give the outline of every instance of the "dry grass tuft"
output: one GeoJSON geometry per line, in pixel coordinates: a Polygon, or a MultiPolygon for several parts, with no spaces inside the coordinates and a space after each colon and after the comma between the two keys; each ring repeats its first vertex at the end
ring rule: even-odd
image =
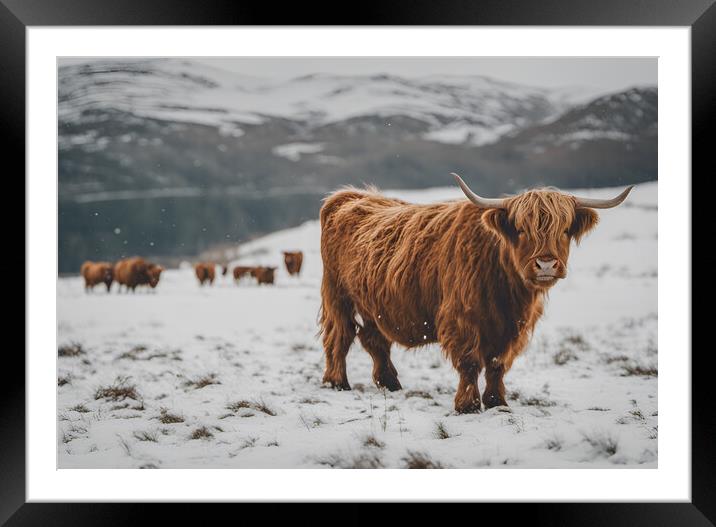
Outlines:
{"type": "Polygon", "coordinates": [[[545,442],[545,446],[548,450],[557,451],[561,451],[564,443],[563,439],[555,435],[553,437],[547,438],[545,442]]]}
{"type": "Polygon", "coordinates": [[[140,398],[136,390],[136,386],[128,384],[129,378],[127,377],[117,377],[114,384],[103,388],[99,387],[95,393],[95,400],[104,399],[114,401],[118,401],[128,399],[139,400],[140,398]]]}
{"type": "Polygon", "coordinates": [[[544,397],[536,396],[532,396],[528,397],[520,398],[520,403],[526,406],[532,406],[539,407],[543,408],[556,406],[556,402],[550,400],[544,397]]]}
{"type": "Polygon", "coordinates": [[[366,447],[381,448],[381,449],[385,447],[385,443],[376,438],[374,435],[369,435],[363,440],[362,444],[366,447]]]}
{"type": "Polygon", "coordinates": [[[73,407],[69,408],[70,411],[73,411],[81,413],[89,413],[90,411],[85,405],[81,404],[78,404],[73,407]]]}
{"type": "Polygon", "coordinates": [[[133,435],[136,439],[140,441],[157,442],[157,436],[156,432],[142,431],[135,431],[133,435]]]}
{"type": "Polygon", "coordinates": [[[567,348],[563,348],[553,355],[553,362],[557,365],[563,365],[573,360],[577,359],[576,355],[571,349],[567,348]]]}
{"type": "Polygon", "coordinates": [[[210,385],[215,385],[220,383],[216,378],[216,374],[212,374],[206,375],[193,380],[189,380],[185,382],[185,387],[192,387],[195,389],[200,389],[210,385]]]}
{"type": "Polygon", "coordinates": [[[190,439],[194,440],[201,439],[207,439],[213,437],[213,433],[204,426],[196,429],[191,433],[190,439]]]}
{"type": "Polygon", "coordinates": [[[243,441],[239,447],[240,451],[242,449],[254,447],[255,446],[258,439],[257,437],[250,437],[243,441]]]}
{"type": "Polygon", "coordinates": [[[326,403],[327,402],[316,398],[306,397],[301,399],[299,402],[301,404],[308,404],[313,405],[322,403],[326,403]]]}
{"type": "Polygon", "coordinates": [[[404,468],[413,469],[441,469],[446,468],[439,462],[434,461],[425,453],[412,451],[408,451],[407,455],[401,459],[405,463],[404,468]]]}
{"type": "Polygon", "coordinates": [[[590,435],[583,432],[584,441],[588,443],[594,450],[595,454],[606,457],[610,457],[616,453],[618,449],[618,440],[608,433],[594,433],[590,435]]]}
{"type": "Polygon", "coordinates": [[[184,418],[178,415],[170,413],[167,408],[162,407],[160,410],[160,414],[157,418],[161,423],[166,424],[171,424],[180,423],[184,422],[184,418]]]}
{"type": "Polygon", "coordinates": [[[374,452],[364,452],[352,457],[348,457],[338,454],[333,454],[321,459],[317,460],[318,464],[327,465],[333,468],[352,469],[375,469],[384,468],[381,458],[374,452]]]}
{"type": "Polygon", "coordinates": [[[246,400],[242,400],[229,404],[225,408],[233,412],[237,412],[241,409],[251,409],[262,412],[268,415],[272,416],[276,416],[277,414],[274,410],[267,405],[262,399],[258,400],[250,401],[246,400]]]}
{"type": "Polygon", "coordinates": [[[58,348],[58,357],[75,357],[86,353],[81,344],[76,342],[74,342],[67,344],[63,345],[58,348]]]}
{"type": "Polygon", "coordinates": [[[58,380],[57,385],[59,386],[63,386],[71,383],[71,375],[67,375],[62,377],[58,377],[58,380]]]}
{"type": "Polygon", "coordinates": [[[444,423],[442,422],[437,422],[436,425],[435,433],[434,434],[436,439],[447,439],[453,436],[451,436],[451,435],[446,428],[444,423]]]}
{"type": "Polygon", "coordinates": [[[654,377],[658,377],[658,369],[656,366],[648,365],[643,365],[636,363],[630,363],[622,366],[622,372],[621,376],[633,376],[654,377]]]}
{"type": "Polygon", "coordinates": [[[405,398],[420,397],[418,398],[429,399],[433,399],[432,395],[426,391],[420,390],[411,390],[405,392],[405,398]]]}
{"type": "Polygon", "coordinates": [[[560,342],[558,351],[553,356],[553,362],[557,365],[563,365],[571,361],[578,359],[578,353],[581,352],[587,351],[591,348],[582,335],[578,334],[572,334],[567,336],[560,342]]]}

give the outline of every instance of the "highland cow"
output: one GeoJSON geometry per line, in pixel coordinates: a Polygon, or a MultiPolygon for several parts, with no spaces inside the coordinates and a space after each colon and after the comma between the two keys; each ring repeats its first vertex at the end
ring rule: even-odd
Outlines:
{"type": "Polygon", "coordinates": [[[162,266],[153,263],[149,263],[148,267],[148,271],[149,279],[148,284],[152,289],[156,288],[160,279],[161,274],[164,269],[162,266]]]}
{"type": "Polygon", "coordinates": [[[134,292],[137,286],[144,285],[148,285],[153,289],[158,283],[163,268],[156,264],[148,262],[140,257],[134,257],[121,260],[116,263],[114,267],[114,276],[119,285],[124,285],[128,291],[134,292]]]}
{"type": "Polygon", "coordinates": [[[236,281],[240,280],[244,276],[252,275],[251,274],[253,267],[245,266],[236,266],[233,270],[233,276],[236,281]]]}
{"type": "Polygon", "coordinates": [[[251,276],[257,279],[258,285],[265,284],[274,284],[274,277],[277,267],[262,267],[261,266],[252,268],[251,272],[251,276]]]}
{"type": "Polygon", "coordinates": [[[114,276],[113,267],[110,262],[99,262],[85,261],[81,267],[81,274],[85,281],[85,291],[89,291],[93,290],[95,286],[101,283],[105,283],[108,292],[110,291],[114,276]]]}
{"type": "Polygon", "coordinates": [[[199,282],[202,287],[207,281],[212,286],[215,278],[215,264],[211,262],[198,262],[194,267],[196,276],[199,282]]]}
{"type": "Polygon", "coordinates": [[[284,258],[284,262],[289,275],[293,276],[295,275],[299,275],[301,270],[303,259],[303,253],[300,251],[291,252],[283,251],[284,258]]]}
{"type": "Polygon", "coordinates": [[[346,355],[356,335],[373,360],[372,378],[377,386],[392,391],[402,388],[389,354],[394,341],[410,349],[437,341],[460,377],[453,405],[458,413],[473,413],[482,410],[477,378],[484,369],[486,386],[481,398],[485,408],[506,405],[503,377],[525,347],[542,312],[544,296],[558,280],[565,278],[571,240],[577,242],[599,222],[595,209],[615,207],[627,198],[632,186],[613,199],[586,199],[564,194],[554,189],[540,189],[501,199],[483,199],[471,191],[458,175],[454,177],[468,199],[421,206],[379,195],[376,190],[343,189],[326,198],[320,212],[323,270],[320,324],[326,358],[324,383],[338,389],[351,389],[346,374],[346,355]]]}

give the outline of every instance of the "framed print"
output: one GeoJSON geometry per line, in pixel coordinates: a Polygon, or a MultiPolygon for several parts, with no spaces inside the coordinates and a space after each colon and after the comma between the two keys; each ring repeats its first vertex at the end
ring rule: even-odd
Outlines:
{"type": "Polygon", "coordinates": [[[548,1],[535,15],[518,2],[501,5],[446,2],[438,13],[430,3],[366,9],[352,20],[227,5],[173,11],[159,1],[138,9],[5,1],[1,6],[3,110],[8,157],[15,157],[26,176],[26,379],[9,389],[4,411],[2,518],[17,525],[54,518],[108,517],[117,506],[69,506],[63,502],[255,502],[260,501],[525,502],[533,521],[657,525],[713,522],[713,416],[708,407],[707,359],[691,348],[691,173],[707,169],[706,140],[712,109],[715,7],[709,2],[592,5],[548,1]]]}

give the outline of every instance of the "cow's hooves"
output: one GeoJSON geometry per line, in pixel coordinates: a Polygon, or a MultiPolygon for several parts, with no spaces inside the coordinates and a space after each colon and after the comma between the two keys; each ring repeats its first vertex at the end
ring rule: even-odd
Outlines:
{"type": "Polygon", "coordinates": [[[387,377],[385,376],[374,380],[376,386],[380,389],[384,388],[391,392],[395,391],[402,390],[402,386],[397,377],[387,377]]]}
{"type": "Polygon", "coordinates": [[[506,401],[498,396],[494,395],[487,395],[483,396],[483,400],[485,409],[488,409],[498,407],[509,407],[506,401]]]}
{"type": "Polygon", "coordinates": [[[475,414],[481,412],[481,407],[479,402],[475,402],[467,404],[461,405],[456,405],[455,408],[456,413],[461,414],[475,414]]]}
{"type": "Polygon", "coordinates": [[[331,388],[337,391],[348,391],[352,389],[348,381],[338,381],[324,380],[323,383],[324,386],[331,388]]]}

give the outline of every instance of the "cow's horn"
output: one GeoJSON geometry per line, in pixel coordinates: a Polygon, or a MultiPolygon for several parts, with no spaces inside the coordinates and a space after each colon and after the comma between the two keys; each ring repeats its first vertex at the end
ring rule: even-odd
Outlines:
{"type": "Polygon", "coordinates": [[[471,202],[481,208],[506,208],[506,199],[483,198],[472,192],[463,180],[456,173],[451,173],[466,196],[471,202]]]}
{"type": "Polygon", "coordinates": [[[610,199],[581,198],[576,196],[575,197],[577,207],[584,208],[606,209],[616,207],[624,201],[634,187],[634,185],[629,185],[622,193],[615,197],[610,199]]]}

